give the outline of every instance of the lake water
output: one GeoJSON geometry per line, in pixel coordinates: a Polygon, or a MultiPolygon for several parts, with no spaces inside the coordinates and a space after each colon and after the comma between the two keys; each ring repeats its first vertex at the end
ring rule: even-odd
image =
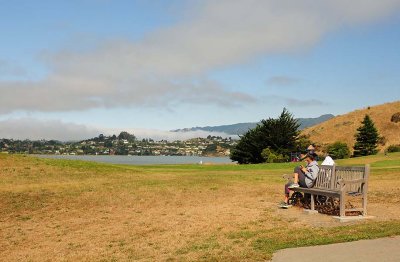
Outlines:
{"type": "Polygon", "coordinates": [[[108,163],[119,164],[140,165],[165,164],[198,164],[202,163],[204,164],[208,163],[219,164],[232,164],[233,162],[227,157],[211,157],[189,156],[131,156],[109,155],[49,155],[40,155],[39,157],[45,158],[60,159],[80,160],[89,161],[108,163]]]}

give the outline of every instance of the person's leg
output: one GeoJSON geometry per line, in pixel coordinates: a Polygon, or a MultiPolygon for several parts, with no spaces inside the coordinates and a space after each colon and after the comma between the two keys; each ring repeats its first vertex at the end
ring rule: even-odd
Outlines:
{"type": "Polygon", "coordinates": [[[307,188],[307,185],[305,181],[305,176],[303,172],[299,172],[301,173],[298,173],[298,184],[301,186],[299,187],[307,188]]]}
{"type": "Polygon", "coordinates": [[[298,183],[299,177],[298,173],[294,173],[294,176],[293,183],[297,184],[298,183]]]}
{"type": "Polygon", "coordinates": [[[290,192],[289,188],[294,184],[298,184],[301,178],[302,179],[304,180],[304,175],[301,170],[300,166],[299,166],[294,169],[294,178],[293,182],[289,182],[286,184],[285,185],[285,189],[284,191],[285,195],[284,202],[287,203],[288,203],[289,198],[290,194],[290,192]]]}
{"type": "Polygon", "coordinates": [[[298,183],[300,174],[303,174],[301,170],[300,166],[297,166],[294,170],[294,183],[296,184],[298,183]]]}
{"type": "Polygon", "coordinates": [[[284,202],[287,203],[288,203],[288,202],[290,191],[288,187],[293,183],[290,182],[288,183],[286,183],[285,186],[284,194],[285,194],[284,202]]]}

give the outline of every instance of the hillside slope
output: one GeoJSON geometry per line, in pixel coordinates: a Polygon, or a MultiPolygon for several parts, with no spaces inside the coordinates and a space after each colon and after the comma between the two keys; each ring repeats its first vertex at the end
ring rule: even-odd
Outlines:
{"type": "Polygon", "coordinates": [[[306,129],[302,131],[302,135],[309,135],[311,140],[323,148],[327,145],[339,141],[347,143],[350,148],[352,148],[354,144],[356,131],[366,114],[369,114],[376,126],[380,135],[384,137],[385,145],[379,145],[379,149],[383,150],[389,146],[389,145],[400,144],[400,123],[395,123],[391,122],[392,115],[400,111],[400,101],[395,101],[397,102],[388,103],[354,111],[344,115],[340,115],[320,124],[306,129]]]}

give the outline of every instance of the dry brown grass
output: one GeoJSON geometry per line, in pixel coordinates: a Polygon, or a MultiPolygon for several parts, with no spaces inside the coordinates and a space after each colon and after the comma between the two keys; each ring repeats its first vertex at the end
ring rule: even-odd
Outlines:
{"type": "MultiPolygon", "coordinates": [[[[291,165],[230,166],[187,166],[141,167],[119,166],[39,159],[29,157],[0,155],[0,260],[7,261],[194,261],[202,260],[237,261],[247,260],[258,261],[270,258],[273,250],[264,246],[269,241],[286,241],[289,225],[295,229],[313,228],[311,226],[335,228],[341,225],[326,215],[319,215],[311,218],[302,214],[299,209],[283,210],[276,208],[276,203],[281,199],[282,185],[280,174],[291,169],[291,165]]],[[[391,169],[382,169],[377,176],[371,178],[371,214],[378,216],[375,221],[389,221],[399,219],[398,200],[395,195],[400,189],[399,179],[394,180],[400,173],[400,167],[391,169]],[[382,213],[381,203],[394,212],[382,213]]]]}
{"type": "Polygon", "coordinates": [[[400,111],[400,101],[389,103],[368,108],[360,109],[344,115],[339,115],[334,118],[315,126],[305,129],[301,134],[308,135],[312,141],[320,145],[325,145],[333,143],[337,141],[345,142],[351,149],[355,142],[355,136],[357,128],[359,127],[366,114],[370,115],[376,126],[380,135],[384,137],[386,141],[385,145],[380,145],[380,149],[382,150],[390,145],[400,144],[400,123],[395,123],[391,122],[392,115],[400,111]]]}

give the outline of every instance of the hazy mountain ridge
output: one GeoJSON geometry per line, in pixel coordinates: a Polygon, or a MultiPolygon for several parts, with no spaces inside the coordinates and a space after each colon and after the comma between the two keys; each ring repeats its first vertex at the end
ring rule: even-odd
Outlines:
{"type": "MultiPolygon", "coordinates": [[[[200,130],[210,132],[219,132],[228,134],[233,135],[240,135],[255,127],[260,122],[249,122],[247,123],[240,123],[229,125],[214,126],[196,127],[180,129],[172,130],[170,131],[175,132],[189,132],[196,131],[200,130]]],[[[300,129],[302,130],[309,127],[319,124],[335,117],[334,115],[330,114],[324,114],[319,117],[315,118],[299,118],[297,119],[300,124],[300,129]]]]}

